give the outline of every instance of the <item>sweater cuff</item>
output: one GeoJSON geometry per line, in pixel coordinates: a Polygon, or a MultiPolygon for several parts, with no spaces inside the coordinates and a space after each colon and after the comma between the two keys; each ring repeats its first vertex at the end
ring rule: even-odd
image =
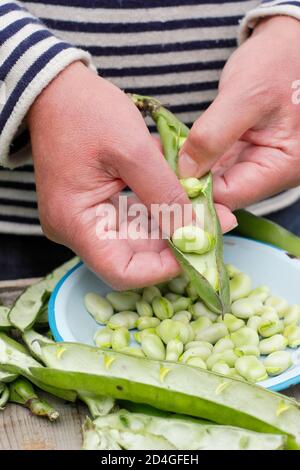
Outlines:
{"type": "Polygon", "coordinates": [[[22,127],[27,113],[30,107],[41,92],[62,70],[75,61],[82,61],[93,69],[90,55],[86,52],[71,45],[55,37],[45,26],[41,21],[33,16],[17,2],[5,1],[0,6],[0,127],[0,164],[10,169],[28,163],[28,157],[24,159],[24,152],[10,154],[10,146],[17,133],[22,127]]]}
{"type": "Polygon", "coordinates": [[[240,24],[238,39],[239,44],[242,44],[251,34],[256,25],[260,19],[272,16],[279,15],[291,16],[295,18],[300,20],[300,1],[274,0],[276,1],[262,1],[260,5],[256,8],[248,12],[243,19],[240,24]]]}

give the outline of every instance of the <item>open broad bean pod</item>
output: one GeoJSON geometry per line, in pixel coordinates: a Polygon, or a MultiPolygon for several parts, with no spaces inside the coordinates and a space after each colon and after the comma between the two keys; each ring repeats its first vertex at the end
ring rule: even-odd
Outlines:
{"type": "MultiPolygon", "coordinates": [[[[222,235],[218,218],[214,207],[212,175],[208,174],[199,179],[193,178],[181,179],[181,183],[191,201],[196,215],[201,213],[203,227],[192,225],[175,230],[173,237],[168,241],[176,258],[198,295],[211,311],[224,314],[229,311],[230,298],[229,293],[229,282],[227,272],[223,260],[223,246],[222,235]],[[191,249],[191,245],[196,246],[196,249],[191,249]]],[[[130,96],[134,103],[143,114],[149,114],[155,122],[160,136],[165,158],[175,173],[178,174],[178,153],[188,134],[189,129],[155,99],[134,94],[130,96]]]]}

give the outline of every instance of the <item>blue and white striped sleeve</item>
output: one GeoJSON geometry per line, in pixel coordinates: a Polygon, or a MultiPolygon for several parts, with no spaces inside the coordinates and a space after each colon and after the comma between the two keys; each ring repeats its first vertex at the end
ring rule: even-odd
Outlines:
{"type": "Polygon", "coordinates": [[[79,60],[91,66],[91,59],[88,53],[69,44],[55,37],[40,20],[32,15],[17,1],[1,0],[0,7],[0,165],[11,168],[27,163],[18,155],[10,154],[10,146],[16,134],[24,124],[24,119],[31,105],[39,94],[51,81],[57,74],[74,61],[79,60]]]}
{"type": "Polygon", "coordinates": [[[239,42],[240,44],[246,40],[249,36],[259,20],[266,17],[278,15],[282,15],[291,16],[295,18],[300,20],[300,1],[294,0],[262,0],[258,6],[247,13],[241,22],[239,32],[239,42]]]}

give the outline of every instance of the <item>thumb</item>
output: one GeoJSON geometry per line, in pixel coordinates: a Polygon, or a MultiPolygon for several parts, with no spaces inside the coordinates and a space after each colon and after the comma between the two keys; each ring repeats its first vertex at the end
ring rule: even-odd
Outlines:
{"type": "Polygon", "coordinates": [[[181,149],[179,161],[179,171],[182,177],[201,176],[209,171],[215,162],[250,128],[254,125],[259,113],[257,103],[253,103],[254,100],[247,100],[249,103],[233,90],[227,90],[223,89],[209,107],[194,124],[185,143],[181,149]]]}

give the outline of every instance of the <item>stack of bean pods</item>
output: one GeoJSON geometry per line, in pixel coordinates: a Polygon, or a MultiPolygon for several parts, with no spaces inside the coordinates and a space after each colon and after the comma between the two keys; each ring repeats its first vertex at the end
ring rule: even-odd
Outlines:
{"type": "Polygon", "coordinates": [[[118,292],[109,292],[105,298],[95,293],[88,293],[84,299],[86,308],[98,323],[106,325],[96,332],[94,339],[96,345],[101,348],[110,349],[132,355],[155,359],[179,362],[213,371],[228,376],[241,378],[253,382],[259,382],[283,372],[292,365],[291,352],[285,348],[297,348],[300,344],[300,307],[296,305],[289,305],[285,299],[272,295],[268,287],[262,286],[253,289],[250,277],[231,265],[227,265],[230,281],[231,303],[231,311],[222,316],[211,312],[198,298],[185,276],[181,275],[167,283],[134,291],[118,292]]]}

